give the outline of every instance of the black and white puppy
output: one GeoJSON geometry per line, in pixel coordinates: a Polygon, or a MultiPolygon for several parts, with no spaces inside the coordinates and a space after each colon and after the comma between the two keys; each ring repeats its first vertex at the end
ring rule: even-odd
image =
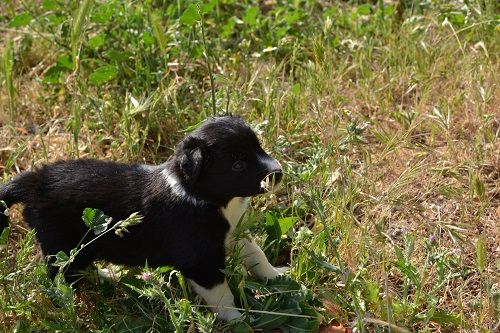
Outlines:
{"type": "MultiPolygon", "coordinates": [[[[0,187],[0,198],[9,206],[16,203],[25,203],[24,218],[30,227],[36,230],[36,235],[44,254],[50,263],[54,255],[60,251],[67,253],[78,245],[88,230],[82,219],[82,212],[87,207],[98,208],[115,221],[123,220],[135,211],[143,216],[143,223],[128,228],[129,232],[122,237],[109,233],[98,239],[79,253],[67,272],[68,277],[99,259],[123,265],[147,265],[154,267],[169,265],[176,267],[189,279],[195,291],[210,305],[214,306],[219,318],[229,320],[240,316],[239,311],[229,308],[234,307],[233,297],[223,274],[227,250],[232,240],[232,232],[245,212],[250,197],[267,192],[269,183],[276,185],[282,179],[282,168],[278,162],[265,153],[252,129],[239,117],[225,116],[211,118],[179,143],[172,158],[160,165],[126,164],[84,159],[54,163],[20,175],[0,187]]],[[[237,241],[244,263],[255,277],[271,279],[281,274],[282,270],[272,266],[256,243],[248,238],[243,238],[237,241]]],[[[0,214],[0,231],[8,225],[7,216],[0,214]]],[[[52,276],[58,271],[49,264],[52,276]]]]}

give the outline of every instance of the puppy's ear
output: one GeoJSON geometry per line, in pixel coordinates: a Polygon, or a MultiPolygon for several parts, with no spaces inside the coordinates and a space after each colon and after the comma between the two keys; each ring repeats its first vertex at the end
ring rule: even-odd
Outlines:
{"type": "Polygon", "coordinates": [[[208,153],[204,141],[195,137],[189,137],[185,139],[177,146],[176,157],[178,165],[183,177],[188,183],[193,184],[198,178],[202,170],[203,166],[208,160],[208,153]]]}

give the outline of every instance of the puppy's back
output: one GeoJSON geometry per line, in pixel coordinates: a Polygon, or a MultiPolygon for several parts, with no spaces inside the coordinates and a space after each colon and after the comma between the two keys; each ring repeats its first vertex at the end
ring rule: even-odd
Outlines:
{"type": "MultiPolygon", "coordinates": [[[[102,209],[106,214],[114,217],[115,221],[126,218],[132,213],[141,210],[143,198],[147,196],[144,191],[156,182],[152,179],[154,172],[137,164],[129,164],[83,159],[64,162],[59,162],[41,167],[36,170],[22,173],[0,187],[0,200],[4,201],[8,207],[16,203],[25,203],[24,213],[26,221],[32,228],[47,228],[49,225],[39,225],[49,223],[53,224],[64,223],[64,228],[69,224],[82,224],[81,219],[83,209],[87,207],[102,209]],[[66,219],[57,219],[62,216],[66,219]],[[42,217],[46,221],[41,221],[42,217]]],[[[8,227],[7,216],[0,214],[0,227],[8,227]]],[[[51,227],[56,228],[56,224],[51,227]]]]}

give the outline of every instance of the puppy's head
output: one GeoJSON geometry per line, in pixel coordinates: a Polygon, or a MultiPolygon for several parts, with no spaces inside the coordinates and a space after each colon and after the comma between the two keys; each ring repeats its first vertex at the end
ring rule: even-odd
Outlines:
{"type": "Polygon", "coordinates": [[[280,164],[263,150],[255,134],[245,121],[238,117],[226,116],[212,118],[190,134],[178,144],[174,158],[174,164],[177,175],[188,192],[205,200],[222,204],[227,203],[231,198],[253,196],[270,191],[280,183],[282,178],[282,169],[280,164]]]}

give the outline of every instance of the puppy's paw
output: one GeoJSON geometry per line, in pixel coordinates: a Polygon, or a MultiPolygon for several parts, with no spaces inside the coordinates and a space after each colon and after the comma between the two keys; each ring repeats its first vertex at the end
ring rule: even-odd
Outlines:
{"type": "Polygon", "coordinates": [[[259,278],[271,280],[276,278],[285,274],[289,269],[288,267],[275,267],[269,264],[267,268],[265,269],[260,270],[256,273],[259,278]]]}
{"type": "Polygon", "coordinates": [[[217,318],[220,319],[225,320],[223,321],[240,320],[243,315],[242,313],[234,309],[217,309],[217,318]]]}
{"type": "Polygon", "coordinates": [[[284,267],[275,267],[275,269],[278,273],[278,276],[284,275],[286,273],[290,270],[290,267],[286,266],[282,266],[284,267]]]}
{"type": "Polygon", "coordinates": [[[115,267],[111,267],[109,268],[98,268],[97,271],[97,275],[99,284],[102,284],[106,282],[106,281],[111,282],[118,282],[120,279],[120,271],[115,267]]]}

